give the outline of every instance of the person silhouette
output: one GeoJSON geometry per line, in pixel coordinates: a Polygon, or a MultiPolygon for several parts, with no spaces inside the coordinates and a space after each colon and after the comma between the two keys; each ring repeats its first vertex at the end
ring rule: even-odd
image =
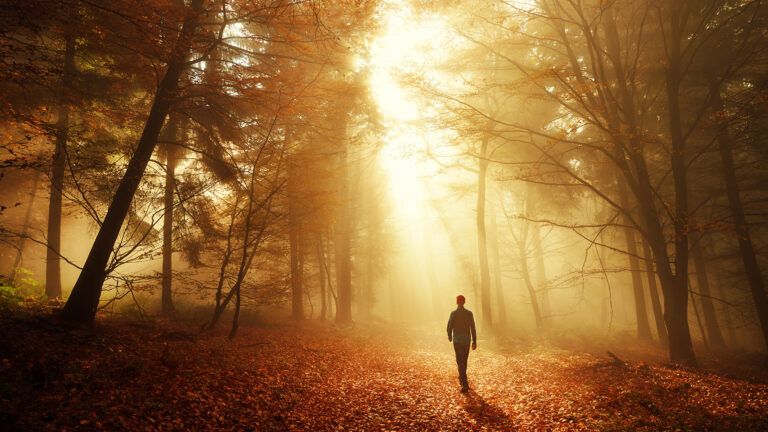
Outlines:
{"type": "Polygon", "coordinates": [[[465,301],[464,295],[458,295],[456,299],[457,307],[450,315],[447,326],[448,342],[453,342],[459,374],[459,379],[462,392],[467,392],[469,388],[466,372],[470,346],[471,341],[472,350],[476,350],[477,344],[476,328],[472,312],[464,307],[465,301]]]}

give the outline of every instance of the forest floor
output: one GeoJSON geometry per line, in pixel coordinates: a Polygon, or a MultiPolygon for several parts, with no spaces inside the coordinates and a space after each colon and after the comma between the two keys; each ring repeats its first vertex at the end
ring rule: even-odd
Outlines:
{"type": "Polygon", "coordinates": [[[316,322],[251,325],[243,326],[234,341],[228,341],[224,331],[200,334],[194,327],[166,322],[100,318],[94,329],[63,329],[47,317],[0,313],[0,430],[258,430],[353,431],[578,430],[768,430],[768,381],[765,374],[678,368],[658,363],[613,359],[607,355],[540,345],[500,346],[480,340],[479,349],[471,353],[469,363],[470,393],[460,394],[452,347],[440,332],[422,336],[418,331],[373,325],[342,328],[316,322]]]}

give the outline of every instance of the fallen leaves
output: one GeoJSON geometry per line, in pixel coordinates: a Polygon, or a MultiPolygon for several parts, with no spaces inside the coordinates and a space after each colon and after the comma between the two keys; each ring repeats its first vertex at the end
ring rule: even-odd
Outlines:
{"type": "Polygon", "coordinates": [[[488,343],[469,356],[470,393],[460,394],[452,347],[441,339],[406,329],[384,330],[380,327],[337,328],[314,323],[245,327],[233,343],[216,334],[199,335],[184,326],[165,323],[130,325],[123,321],[104,319],[94,331],[66,331],[50,326],[32,325],[22,320],[0,321],[0,423],[16,430],[279,430],[310,431],[535,430],[765,430],[768,426],[768,384],[720,376],[714,373],[623,360],[619,366],[614,359],[553,348],[533,347],[517,350],[491,350],[488,343]]]}

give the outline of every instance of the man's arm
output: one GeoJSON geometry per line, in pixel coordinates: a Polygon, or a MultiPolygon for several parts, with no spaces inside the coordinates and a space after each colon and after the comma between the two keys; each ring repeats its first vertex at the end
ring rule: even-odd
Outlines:
{"type": "Polygon", "coordinates": [[[475,322],[474,318],[472,313],[470,316],[470,327],[472,339],[472,345],[473,349],[476,349],[477,338],[475,322]]]}
{"type": "Polygon", "coordinates": [[[452,341],[453,320],[453,312],[452,312],[449,317],[447,328],[448,340],[451,341],[452,341]]]}

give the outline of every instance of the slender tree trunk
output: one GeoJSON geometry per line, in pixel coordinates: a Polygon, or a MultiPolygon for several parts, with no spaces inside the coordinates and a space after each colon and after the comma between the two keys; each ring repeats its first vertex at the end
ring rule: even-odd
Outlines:
{"type": "Polygon", "coordinates": [[[628,256],[633,287],[637,326],[637,336],[640,340],[651,341],[652,339],[648,318],[643,286],[641,277],[642,277],[639,263],[637,246],[633,230],[628,227],[624,229],[625,238],[629,255],[628,256]]]}
{"type": "Polygon", "coordinates": [[[162,285],[161,308],[163,314],[167,316],[173,314],[174,310],[172,293],[173,249],[174,199],[176,186],[175,175],[177,163],[178,150],[176,145],[172,143],[177,140],[179,136],[178,118],[171,116],[166,126],[167,130],[168,142],[165,146],[166,160],[164,203],[163,237],[162,256],[162,285]]]}
{"type": "Polygon", "coordinates": [[[543,247],[540,232],[540,225],[534,224],[531,228],[531,236],[534,255],[536,262],[536,285],[538,289],[541,300],[540,307],[540,311],[542,318],[542,325],[547,328],[550,323],[551,308],[549,296],[549,291],[543,247]]]}
{"type": "Polygon", "coordinates": [[[235,304],[235,308],[233,316],[232,326],[228,338],[233,339],[237,332],[239,324],[239,318],[241,307],[241,285],[239,284],[234,288],[236,289],[235,296],[236,299],[235,304]]]}
{"type": "Polygon", "coordinates": [[[653,258],[649,247],[646,241],[642,240],[643,252],[645,259],[645,265],[646,279],[648,284],[655,324],[660,343],[664,347],[668,346],[668,338],[663,316],[662,309],[657,287],[655,266],[653,264],[653,258]]]}
{"type": "MultiPolygon", "coordinates": [[[[329,263],[333,257],[332,250],[332,246],[330,241],[326,241],[324,247],[324,257],[323,261],[327,284],[327,296],[328,314],[329,318],[338,312],[338,303],[336,295],[334,291],[333,284],[335,277],[336,276],[332,274],[333,268],[329,263]]],[[[327,236],[330,238],[330,234],[327,236]]]]}
{"type": "Polygon", "coordinates": [[[708,339],[706,330],[702,322],[701,317],[699,313],[697,304],[694,295],[690,295],[691,309],[693,310],[702,339],[704,345],[707,350],[711,350],[711,346],[708,339]]]}
{"type": "Polygon", "coordinates": [[[693,246],[692,252],[696,273],[697,285],[701,294],[701,303],[703,315],[709,341],[712,348],[717,349],[725,348],[725,343],[712,299],[710,286],[704,258],[703,258],[700,245],[698,243],[693,246]]]}
{"type": "Polygon", "coordinates": [[[480,272],[480,292],[483,330],[488,331],[492,329],[491,303],[490,292],[490,272],[488,258],[485,218],[486,194],[486,182],[488,163],[488,138],[486,135],[482,140],[479,158],[476,225],[477,223],[477,242],[480,272]]]}
{"type": "MultiPolygon", "coordinates": [[[[653,196],[652,188],[645,163],[643,159],[635,157],[634,162],[638,172],[638,191],[639,209],[646,229],[648,245],[652,252],[653,258],[664,298],[664,321],[666,325],[669,345],[670,360],[674,363],[689,365],[696,364],[688,323],[688,292],[687,277],[682,279],[672,270],[670,257],[667,250],[667,242],[658,215],[653,196]]],[[[687,266],[681,263],[676,269],[680,268],[687,271],[687,266]]],[[[687,252],[681,257],[677,254],[676,257],[687,259],[687,252]]],[[[677,248],[682,244],[677,240],[677,248]]]]}
{"type": "MultiPolygon", "coordinates": [[[[730,210],[733,218],[734,228],[744,268],[749,284],[750,290],[756,309],[766,347],[768,348],[768,297],[766,290],[765,281],[758,263],[740,194],[733,154],[733,147],[727,127],[724,123],[719,129],[717,139],[730,210]]],[[[716,79],[710,75],[709,80],[711,107],[715,113],[723,112],[724,106],[716,79]]]]}
{"type": "Polygon", "coordinates": [[[289,159],[288,166],[289,184],[288,182],[289,219],[288,226],[289,234],[290,256],[290,266],[291,272],[290,276],[291,286],[292,310],[291,318],[298,320],[304,320],[304,314],[302,278],[300,263],[300,258],[301,250],[300,243],[298,205],[298,178],[294,160],[289,159]]]}
{"type": "Polygon", "coordinates": [[[75,70],[75,36],[76,6],[70,3],[70,22],[66,31],[64,67],[56,130],[56,137],[54,154],[52,166],[48,216],[46,262],[46,294],[48,298],[57,299],[61,297],[61,270],[60,266],[62,203],[62,196],[66,159],[66,149],[69,130],[69,118],[70,110],[68,93],[75,70]]]}
{"type": "Polygon", "coordinates": [[[345,136],[342,132],[341,152],[339,160],[338,179],[338,201],[337,218],[334,232],[335,236],[334,246],[335,250],[336,277],[338,293],[338,305],[336,316],[336,322],[342,324],[350,323],[352,319],[351,308],[352,296],[351,273],[351,234],[350,203],[347,148],[345,136]]]}
{"type": "Polygon", "coordinates": [[[303,294],[302,279],[300,261],[300,244],[298,228],[295,224],[295,221],[291,221],[289,225],[290,255],[291,281],[292,312],[291,317],[297,320],[304,320],[304,315],[303,294]]]}
{"type": "Polygon", "coordinates": [[[317,234],[316,245],[316,251],[318,267],[319,285],[319,289],[321,304],[320,317],[321,321],[326,319],[328,312],[328,301],[326,291],[325,266],[326,267],[323,250],[321,234],[317,234]]]}
{"type": "Polygon", "coordinates": [[[498,324],[503,329],[507,329],[508,327],[507,313],[502,274],[502,269],[499,250],[499,239],[498,241],[499,232],[497,224],[497,221],[496,210],[491,211],[491,228],[492,232],[491,237],[491,246],[493,265],[494,270],[493,275],[494,287],[497,294],[498,308],[498,324]]]}
{"type": "MultiPolygon", "coordinates": [[[[722,309],[722,315],[724,319],[725,328],[728,338],[727,340],[731,347],[734,347],[738,345],[738,339],[735,331],[731,309],[732,305],[726,304],[722,309]]],[[[729,301],[726,290],[723,287],[723,285],[716,273],[713,273],[714,285],[719,298],[723,299],[726,303],[729,301]]]]}
{"type": "Polygon", "coordinates": [[[670,153],[675,202],[673,221],[675,236],[674,240],[675,254],[675,269],[673,275],[667,275],[673,279],[661,284],[673,287],[674,292],[665,293],[665,305],[668,309],[665,313],[670,341],[670,355],[673,362],[692,364],[696,363],[687,322],[688,272],[688,202],[687,169],[685,142],[682,123],[679,96],[682,73],[680,43],[684,36],[683,25],[684,20],[681,15],[681,4],[672,1],[669,7],[669,28],[668,58],[666,72],[666,82],[668,117],[671,142],[671,149],[670,153]]]}
{"type": "Polygon", "coordinates": [[[61,320],[78,323],[89,324],[93,322],[98,305],[103,284],[106,277],[106,266],[130,206],[132,200],[156,145],[158,136],[171,105],[176,96],[179,79],[186,68],[186,58],[190,51],[193,36],[197,28],[199,16],[202,9],[202,0],[193,0],[184,22],[166,72],[159,86],[136,150],[130,160],[81,272],[71,294],[60,315],[61,320]]]}
{"type": "MultiPolygon", "coordinates": [[[[646,341],[652,340],[650,329],[648,321],[644,293],[639,262],[637,245],[633,229],[627,226],[623,230],[627,248],[629,265],[631,274],[635,305],[637,329],[637,335],[638,339],[646,341]]],[[[629,211],[630,207],[629,205],[626,186],[622,180],[617,177],[621,206],[629,211]]]]}
{"type": "Polygon", "coordinates": [[[203,325],[202,329],[212,329],[218,320],[219,316],[224,309],[225,305],[222,305],[222,300],[223,288],[226,277],[226,271],[235,248],[232,243],[235,224],[239,210],[239,206],[240,194],[236,194],[232,211],[230,217],[226,239],[226,248],[219,266],[219,272],[217,285],[215,293],[215,304],[213,316],[211,320],[203,325]]]}
{"type": "Polygon", "coordinates": [[[17,251],[9,278],[10,283],[13,285],[15,282],[17,271],[21,264],[23,255],[23,251],[31,222],[32,211],[38,188],[41,175],[40,171],[36,171],[30,198],[25,215],[24,223],[17,247],[17,251]]]}
{"type": "Polygon", "coordinates": [[[527,288],[534,316],[537,331],[540,331],[544,328],[544,324],[540,309],[534,284],[532,283],[529,268],[526,244],[527,244],[529,221],[523,221],[523,229],[520,237],[518,240],[518,247],[521,266],[521,271],[526,288],[527,288]]]}
{"type": "MultiPolygon", "coordinates": [[[[620,167],[627,181],[632,181],[631,185],[638,201],[638,210],[647,235],[648,246],[652,250],[653,258],[664,298],[664,319],[667,329],[669,351],[671,362],[691,365],[696,364],[687,320],[688,294],[687,278],[688,204],[685,153],[685,143],[680,116],[679,91],[681,72],[680,40],[683,34],[679,3],[672,2],[668,19],[669,35],[667,42],[666,86],[669,127],[672,140],[671,160],[675,202],[674,226],[675,230],[675,268],[673,272],[664,232],[656,206],[653,185],[649,176],[642,145],[639,139],[635,105],[622,64],[623,58],[619,50],[616,24],[608,7],[605,20],[607,35],[606,39],[608,53],[615,70],[620,95],[623,106],[621,110],[629,127],[629,143],[617,154],[620,167]],[[629,164],[622,164],[627,156],[629,164]]],[[[615,118],[612,122],[616,141],[626,140],[627,133],[618,128],[619,123],[615,118]]],[[[613,114],[617,115],[620,110],[616,109],[613,114]]]]}
{"type": "MultiPolygon", "coordinates": [[[[268,224],[267,220],[262,220],[253,239],[253,220],[257,209],[265,209],[266,214],[270,214],[271,200],[280,187],[275,188],[262,202],[255,204],[253,199],[255,190],[255,184],[258,162],[258,157],[251,168],[250,183],[247,194],[248,201],[244,216],[244,225],[243,240],[236,278],[229,292],[224,298],[220,299],[221,286],[224,285],[221,278],[217,295],[217,306],[214,311],[214,315],[207,329],[213,329],[231,300],[235,294],[239,303],[241,288],[251,265],[268,224]]],[[[239,306],[238,304],[233,323],[232,338],[236,330],[236,324],[239,313],[239,306]]],[[[225,266],[223,262],[220,274],[223,278],[225,266]]],[[[230,248],[231,238],[228,238],[228,252],[230,248]]],[[[231,235],[233,229],[230,225],[229,234],[231,235]]],[[[232,214],[237,215],[237,207],[232,214]]],[[[229,255],[225,255],[225,260],[229,260],[229,255]]]]}

